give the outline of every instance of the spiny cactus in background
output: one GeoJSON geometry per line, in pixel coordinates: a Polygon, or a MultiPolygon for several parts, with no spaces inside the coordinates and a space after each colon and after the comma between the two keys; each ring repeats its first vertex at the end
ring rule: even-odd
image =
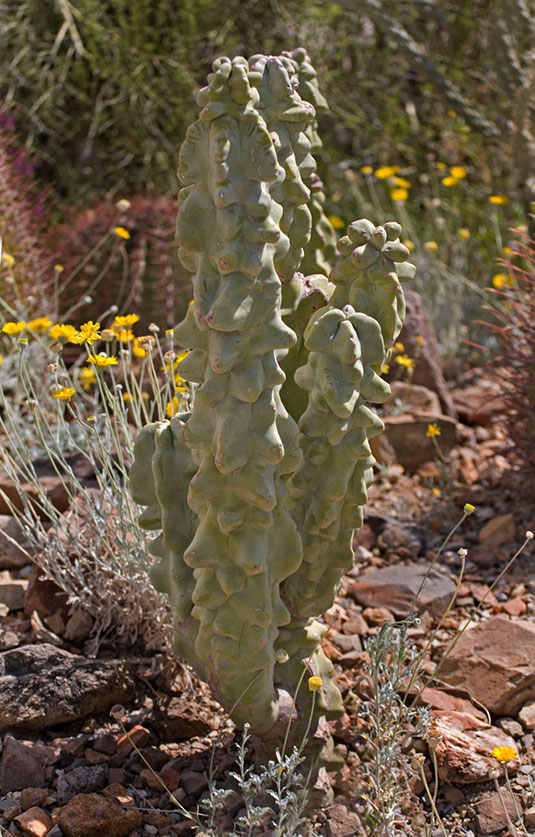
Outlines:
{"type": "Polygon", "coordinates": [[[34,296],[36,310],[41,305],[53,277],[51,253],[42,245],[42,233],[47,219],[47,195],[45,190],[40,189],[33,179],[34,166],[31,160],[17,141],[15,130],[15,117],[9,110],[0,111],[0,295],[9,305],[22,304],[24,310],[25,303],[29,296],[34,296]]]}
{"type": "Polygon", "coordinates": [[[139,330],[143,332],[152,321],[164,329],[173,326],[185,313],[191,292],[191,276],[182,266],[177,256],[175,239],[177,207],[176,201],[168,198],[134,197],[131,201],[97,202],[93,208],[81,210],[61,228],[55,239],[55,260],[63,266],[64,288],[59,297],[60,315],[65,314],[85,296],[89,294],[93,301],[83,307],[83,317],[97,319],[112,305],[116,304],[121,312],[134,311],[140,314],[139,330]]]}
{"type": "Polygon", "coordinates": [[[177,650],[209,681],[215,694],[240,725],[247,721],[264,740],[281,740],[297,706],[297,718],[308,718],[313,696],[307,689],[295,692],[305,666],[323,681],[314,704],[316,742],[323,740],[321,716],[336,717],[343,713],[341,696],[332,679],[333,668],[320,646],[327,627],[316,619],[332,605],[341,576],[351,565],[353,531],[359,527],[374,462],[368,440],[384,427],[369,405],[385,402],[391,390],[380,374],[403,322],[404,301],[400,283],[414,274],[396,222],[379,227],[366,220],[353,223],[337,245],[341,260],[328,277],[317,273],[304,277],[298,270],[310,229],[308,176],[313,169],[307,132],[315,112],[298,94],[299,68],[309,64],[305,53],[296,60],[292,56],[216,59],[208,85],[199,92],[200,118],[191,126],[180,153],[179,174],[182,184],[177,228],[180,257],[194,275],[194,304],[175,330],[176,340],[190,351],[179,367],[181,376],[197,386],[192,412],[145,428],[139,436],[130,480],[134,500],[147,507],[140,520],[147,528],[163,530],[151,550],[158,559],[151,575],[157,588],[171,595],[177,650]]]}

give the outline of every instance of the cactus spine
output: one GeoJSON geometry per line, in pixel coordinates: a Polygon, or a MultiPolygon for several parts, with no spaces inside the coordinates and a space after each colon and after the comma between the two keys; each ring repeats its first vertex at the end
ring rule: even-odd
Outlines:
{"type": "MultiPolygon", "coordinates": [[[[386,401],[390,389],[379,375],[404,318],[404,303],[400,282],[413,274],[395,222],[378,228],[368,221],[355,222],[338,244],[341,262],[329,276],[297,273],[311,234],[311,191],[306,184],[315,170],[307,131],[313,124],[315,110],[298,93],[315,80],[304,53],[294,56],[217,59],[207,87],[199,92],[200,117],[189,129],[179,156],[179,176],[183,184],[177,230],[181,260],[194,274],[194,304],[175,331],[177,341],[190,352],[180,365],[180,375],[197,385],[192,413],[146,428],[139,436],[131,480],[134,499],[148,507],[140,519],[147,528],[163,529],[152,550],[159,559],[152,572],[154,584],[170,593],[178,651],[209,681],[215,694],[241,725],[247,720],[258,735],[272,740],[284,733],[304,663],[324,680],[316,704],[316,716],[336,717],[342,710],[341,696],[332,680],[333,668],[319,645],[326,628],[316,618],[331,606],[342,574],[352,565],[352,532],[360,526],[373,463],[368,440],[384,427],[369,405],[386,401]]],[[[310,699],[307,692],[297,698],[298,708],[310,699]]]]}

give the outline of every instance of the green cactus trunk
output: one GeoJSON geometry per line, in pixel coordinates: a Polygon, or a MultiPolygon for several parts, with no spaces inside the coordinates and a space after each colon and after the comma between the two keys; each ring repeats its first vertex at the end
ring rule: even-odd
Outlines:
{"type": "Polygon", "coordinates": [[[180,153],[179,174],[182,184],[177,231],[181,260],[194,275],[194,302],[174,336],[190,352],[180,365],[180,375],[196,386],[193,412],[144,429],[138,439],[131,481],[134,500],[147,507],[140,523],[163,533],[153,543],[153,584],[170,594],[177,651],[201,674],[238,724],[250,723],[254,732],[268,742],[281,741],[290,722],[296,735],[306,727],[312,706],[311,692],[297,689],[306,669],[323,680],[314,702],[314,748],[328,740],[322,716],[335,718],[344,711],[331,666],[320,645],[327,627],[318,620],[333,603],[342,574],[353,564],[352,535],[359,526],[374,463],[368,440],[384,428],[371,406],[387,400],[390,386],[379,376],[405,316],[401,282],[414,273],[396,223],[378,227],[366,220],[353,223],[338,244],[341,262],[327,277],[316,272],[307,277],[297,272],[314,235],[311,178],[316,170],[310,151],[314,141],[314,108],[300,97],[300,92],[320,103],[315,75],[303,50],[283,57],[221,58],[214,63],[208,86],[199,92],[200,118],[190,128],[180,153]]]}

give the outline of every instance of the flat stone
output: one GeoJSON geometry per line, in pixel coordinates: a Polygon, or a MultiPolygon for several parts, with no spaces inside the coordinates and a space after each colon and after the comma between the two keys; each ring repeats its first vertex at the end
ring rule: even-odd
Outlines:
{"type": "Polygon", "coordinates": [[[503,515],[499,515],[490,519],[482,528],[479,533],[479,543],[485,546],[493,548],[514,541],[516,533],[514,518],[511,512],[503,515]]]}
{"type": "Polygon", "coordinates": [[[518,739],[522,737],[524,733],[524,730],[521,724],[517,721],[513,719],[509,718],[500,718],[498,721],[498,726],[505,732],[509,735],[516,739],[518,739]]]}
{"type": "Polygon", "coordinates": [[[188,795],[198,796],[201,792],[207,788],[208,784],[204,774],[187,769],[182,772],[180,781],[180,785],[188,795]]]}
{"type": "Polygon", "coordinates": [[[383,407],[383,415],[388,416],[403,413],[410,413],[415,410],[420,413],[440,414],[442,412],[439,398],[436,393],[424,386],[414,384],[402,381],[393,381],[391,384],[391,395],[389,399],[383,407]]]}
{"type": "Polygon", "coordinates": [[[140,748],[144,747],[148,742],[150,735],[150,731],[142,726],[140,725],[136,725],[128,732],[119,736],[117,740],[116,750],[119,755],[128,755],[135,747],[140,748]]]}
{"type": "Polygon", "coordinates": [[[67,620],[64,633],[64,638],[72,642],[82,642],[88,638],[94,625],[94,621],[90,614],[86,611],[78,608],[67,620]]]}
{"type": "Polygon", "coordinates": [[[501,608],[503,612],[507,613],[508,615],[518,617],[522,615],[526,612],[527,608],[527,604],[523,599],[519,598],[514,598],[502,604],[501,608]]]}
{"type": "Polygon", "coordinates": [[[29,741],[22,741],[7,735],[5,740],[0,763],[0,792],[5,793],[12,791],[22,790],[26,788],[43,788],[46,782],[45,769],[47,764],[52,764],[55,758],[52,748],[29,741]]]}
{"type": "Polygon", "coordinates": [[[518,719],[521,723],[526,731],[527,732],[531,732],[535,731],[535,701],[533,701],[525,704],[519,712],[518,715],[518,719]]]}
{"type": "MultiPolygon", "coordinates": [[[[60,512],[64,512],[68,508],[70,498],[63,482],[58,476],[39,476],[39,482],[42,490],[44,490],[53,506],[60,512]]],[[[14,507],[20,511],[24,510],[23,502],[17,486],[4,470],[0,468],[0,515],[6,516],[10,514],[10,508],[3,495],[7,496],[14,507]]],[[[36,512],[44,517],[40,504],[38,491],[32,483],[26,482],[21,484],[26,498],[32,503],[36,512]]]]}
{"type": "Polygon", "coordinates": [[[122,837],[142,824],[142,814],[137,808],[129,806],[125,808],[114,799],[93,793],[78,794],[64,806],[56,809],[53,813],[53,819],[61,828],[66,837],[122,837]]]}
{"type": "Polygon", "coordinates": [[[450,417],[440,414],[424,414],[416,412],[399,416],[385,417],[385,436],[390,446],[394,449],[396,461],[403,466],[405,470],[412,472],[417,471],[420,466],[438,456],[432,439],[427,436],[427,429],[430,424],[436,424],[440,430],[440,435],[436,437],[443,455],[447,456],[457,442],[457,422],[450,417]]]}
{"type": "Polygon", "coordinates": [[[0,514],[0,570],[21,568],[29,563],[27,553],[31,554],[33,550],[31,546],[28,542],[21,528],[13,517],[9,515],[0,514]],[[2,533],[5,533],[9,538],[4,537],[2,533]]]}
{"type": "Polygon", "coordinates": [[[180,698],[172,698],[167,701],[161,701],[155,706],[150,718],[150,725],[161,742],[175,742],[188,739],[195,736],[202,737],[208,734],[211,730],[211,726],[195,705],[180,698]]]}
{"type": "MultiPolygon", "coordinates": [[[[516,812],[515,803],[508,790],[504,788],[501,793],[495,792],[491,793],[483,799],[475,803],[474,807],[476,814],[475,819],[479,835],[493,835],[502,830],[507,826],[507,817],[504,808],[506,809],[510,819],[514,822],[517,816],[516,812]]],[[[515,799],[519,811],[522,811],[521,797],[515,794],[515,799]]]]}
{"type": "Polygon", "coordinates": [[[45,811],[38,807],[32,807],[15,818],[14,821],[19,828],[26,834],[31,835],[31,837],[45,837],[53,826],[53,822],[49,815],[45,811]]]}
{"type": "Polygon", "coordinates": [[[48,644],[25,646],[0,653],[0,729],[26,729],[36,731],[51,726],[105,711],[114,704],[125,703],[133,696],[135,689],[134,675],[126,663],[101,660],[90,660],[70,653],[48,644]]]}
{"type": "Polygon", "coordinates": [[[468,713],[483,721],[486,721],[486,715],[482,710],[476,707],[467,700],[450,694],[442,689],[428,687],[422,690],[419,700],[423,703],[427,703],[432,709],[468,713]]]}
{"type": "Polygon", "coordinates": [[[21,807],[24,811],[34,807],[40,807],[44,805],[48,797],[48,790],[45,788],[33,787],[35,788],[27,787],[22,789],[20,800],[21,807]]]}
{"type": "MultiPolygon", "coordinates": [[[[373,607],[383,606],[392,611],[397,618],[407,616],[428,568],[420,565],[396,565],[370,571],[351,581],[348,586],[348,594],[361,604],[373,607]]],[[[428,611],[432,616],[439,616],[445,611],[455,591],[455,584],[451,578],[435,566],[431,571],[415,603],[416,612],[428,611]]]]}
{"type": "Polygon", "coordinates": [[[515,716],[523,704],[535,700],[535,624],[524,621],[512,621],[501,614],[476,625],[465,632],[444,661],[440,674],[441,681],[451,687],[465,691],[474,702],[483,705],[493,714],[515,716]]]}
{"type": "MultiPolygon", "coordinates": [[[[437,739],[436,756],[439,777],[444,781],[462,784],[486,782],[503,775],[503,769],[499,762],[491,755],[493,748],[502,746],[516,749],[514,739],[498,728],[490,725],[467,713],[440,710],[434,714],[430,725],[428,738],[437,739]]],[[[519,768],[516,760],[509,763],[508,768],[511,774],[519,768]]]]}
{"type": "Polygon", "coordinates": [[[28,585],[28,581],[23,579],[12,579],[7,572],[0,575],[0,603],[6,606],[9,611],[24,610],[25,592],[28,585]]]}
{"type": "Polygon", "coordinates": [[[524,813],[524,821],[527,826],[531,826],[535,827],[535,806],[531,806],[531,807],[527,809],[524,813]]]}

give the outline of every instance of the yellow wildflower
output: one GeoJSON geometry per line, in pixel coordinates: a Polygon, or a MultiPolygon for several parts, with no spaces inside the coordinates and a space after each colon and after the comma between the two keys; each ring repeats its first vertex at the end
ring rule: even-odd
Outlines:
{"type": "Polygon", "coordinates": [[[24,321],[13,322],[12,321],[5,323],[2,327],[2,332],[11,335],[16,335],[21,333],[27,327],[27,323],[24,321]]]}
{"type": "Polygon", "coordinates": [[[459,237],[463,240],[468,240],[471,236],[470,230],[466,228],[460,228],[458,231],[459,237]]]}
{"type": "Polygon", "coordinates": [[[147,356],[147,351],[141,346],[137,337],[135,337],[133,343],[132,347],[132,351],[135,357],[141,358],[147,356]]]}
{"type": "Polygon", "coordinates": [[[4,356],[0,355],[0,367],[3,363],[3,357],[4,356]]]}
{"type": "Polygon", "coordinates": [[[379,179],[386,179],[395,175],[399,171],[400,167],[398,166],[382,166],[375,170],[374,175],[379,179]]]}
{"type": "Polygon", "coordinates": [[[43,316],[30,321],[27,325],[28,329],[31,331],[39,333],[43,333],[49,330],[53,325],[51,320],[47,316],[43,316]]]}
{"type": "Polygon", "coordinates": [[[448,116],[449,116],[452,118],[456,118],[457,116],[457,115],[456,111],[452,110],[449,110],[448,112],[448,116]]]}
{"type": "Polygon", "coordinates": [[[390,196],[394,201],[398,202],[402,202],[408,199],[409,193],[406,188],[396,188],[390,191],[390,196]]]}
{"type": "Polygon", "coordinates": [[[188,307],[189,307],[194,304],[194,299],[193,299],[188,302],[188,307]]]}
{"type": "Polygon", "coordinates": [[[319,690],[323,685],[323,681],[321,677],[317,676],[312,676],[308,678],[308,687],[311,692],[315,692],[319,690]]]}
{"type": "Polygon", "coordinates": [[[95,323],[91,320],[81,325],[79,330],[76,334],[76,340],[72,340],[69,342],[84,343],[91,345],[100,337],[100,322],[95,323]]]}
{"type": "Polygon", "coordinates": [[[513,277],[508,274],[497,273],[493,277],[492,281],[493,285],[496,289],[501,290],[507,287],[513,287],[514,283],[513,277]]]}
{"type": "Polygon", "coordinates": [[[63,387],[63,388],[53,391],[52,394],[54,398],[64,401],[68,401],[74,395],[75,391],[74,387],[63,387]]]}
{"type": "Polygon", "coordinates": [[[404,344],[402,342],[398,341],[396,342],[395,342],[392,348],[394,354],[395,353],[403,353],[405,350],[404,344]]]}
{"type": "Polygon", "coordinates": [[[329,215],[328,219],[334,229],[343,229],[346,227],[346,223],[339,216],[333,215],[329,215]]]}
{"type": "Polygon", "coordinates": [[[431,490],[431,492],[432,496],[436,497],[440,497],[441,495],[441,489],[437,487],[433,487],[431,490]]]}
{"type": "Polygon", "coordinates": [[[499,746],[492,749],[491,755],[501,763],[506,764],[510,761],[518,758],[517,751],[513,747],[503,746],[499,746]]]}
{"type": "Polygon", "coordinates": [[[172,401],[166,405],[166,415],[168,418],[172,418],[178,410],[179,401],[177,396],[173,396],[172,401]]]}
{"type": "Polygon", "coordinates": [[[394,179],[396,186],[406,189],[410,189],[412,185],[410,181],[404,178],[397,176],[394,179]]]}
{"type": "Polygon", "coordinates": [[[98,367],[107,367],[117,365],[118,361],[115,356],[107,356],[103,354],[96,355],[88,355],[88,363],[93,364],[98,367]]]}
{"type": "Polygon", "coordinates": [[[338,192],[334,192],[331,196],[331,200],[336,203],[340,202],[342,195],[338,192]]]}
{"type": "Polygon", "coordinates": [[[140,317],[136,314],[131,314],[123,316],[116,316],[112,326],[121,328],[124,327],[130,327],[139,321],[140,317]]]}
{"type": "Polygon", "coordinates": [[[488,201],[492,204],[502,206],[506,205],[508,202],[508,197],[502,194],[497,194],[489,196],[488,201]]]}
{"type": "Polygon", "coordinates": [[[124,392],[122,396],[123,400],[124,401],[126,402],[130,400],[130,395],[128,392],[124,392]]]}
{"type": "Polygon", "coordinates": [[[4,250],[3,250],[1,254],[1,263],[9,269],[13,267],[15,263],[15,258],[11,254],[4,250]]]}
{"type": "Polygon", "coordinates": [[[443,178],[442,177],[442,182],[445,186],[450,187],[452,187],[458,185],[461,181],[460,179],[450,175],[447,176],[443,178]]]}
{"type": "Polygon", "coordinates": [[[18,342],[22,344],[26,344],[28,343],[28,339],[27,338],[19,337],[18,340],[18,342]]]}
{"type": "Polygon", "coordinates": [[[115,332],[115,334],[118,340],[123,343],[133,342],[135,338],[134,332],[130,329],[125,330],[119,330],[115,332]]]}
{"type": "Polygon", "coordinates": [[[437,168],[440,170],[445,170],[447,167],[446,163],[442,162],[437,162],[437,168]]]}
{"type": "Polygon", "coordinates": [[[435,252],[438,250],[438,244],[436,241],[432,240],[424,241],[423,248],[425,251],[430,253],[435,252]]]}
{"type": "Polygon", "coordinates": [[[389,373],[390,369],[389,364],[384,363],[382,368],[381,370],[381,374],[386,375],[389,373]]]}
{"type": "Polygon", "coordinates": [[[58,263],[54,265],[54,270],[58,273],[59,273],[63,272],[64,268],[64,266],[63,265],[58,263]]]}
{"type": "Polygon", "coordinates": [[[512,248],[509,246],[504,246],[502,249],[503,254],[505,255],[509,255],[513,253],[514,252],[512,248]]]}
{"type": "Polygon", "coordinates": [[[406,248],[411,252],[414,250],[415,246],[414,242],[411,240],[405,240],[403,243],[406,248]]]}
{"type": "Polygon", "coordinates": [[[475,506],[470,503],[465,503],[464,508],[464,510],[463,508],[465,514],[468,515],[474,512],[475,510],[475,506]]]}
{"type": "Polygon", "coordinates": [[[116,226],[114,229],[114,233],[120,238],[126,240],[130,239],[131,236],[129,232],[124,227],[120,226],[116,226]]]}
{"type": "Polygon", "coordinates": [[[421,335],[417,335],[416,340],[416,344],[421,347],[421,346],[425,345],[426,342],[423,336],[421,335]]]}
{"type": "Polygon", "coordinates": [[[97,379],[94,369],[88,367],[84,367],[80,369],[79,375],[79,379],[82,386],[84,390],[88,391],[91,385],[95,383],[97,379]]]}
{"type": "Polygon", "coordinates": [[[365,175],[367,175],[373,173],[373,167],[368,165],[367,165],[360,167],[360,172],[365,175]]]}
{"type": "Polygon", "coordinates": [[[432,438],[441,435],[441,429],[435,421],[434,423],[428,424],[426,434],[427,437],[432,438]]]}
{"type": "Polygon", "coordinates": [[[54,339],[57,340],[62,338],[69,341],[76,335],[76,331],[75,327],[69,324],[59,324],[52,326],[49,331],[49,335],[54,339]]]}
{"type": "Polygon", "coordinates": [[[450,168],[450,174],[459,181],[467,176],[467,170],[462,166],[454,166],[450,168]]]}
{"type": "Polygon", "coordinates": [[[401,366],[410,369],[414,369],[414,360],[405,354],[395,356],[395,362],[401,366]]]}

